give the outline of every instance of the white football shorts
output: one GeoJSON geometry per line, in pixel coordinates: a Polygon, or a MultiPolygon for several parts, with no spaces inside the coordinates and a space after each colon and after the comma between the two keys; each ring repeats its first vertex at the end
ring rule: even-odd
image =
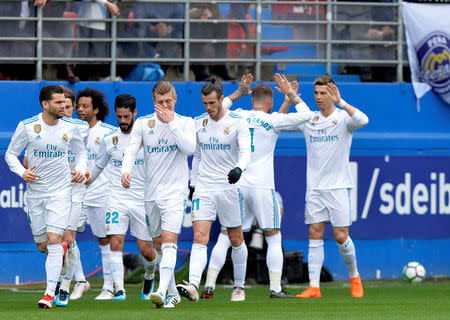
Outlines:
{"type": "Polygon", "coordinates": [[[162,230],[177,234],[181,233],[184,217],[184,212],[187,205],[187,200],[183,198],[174,198],[172,199],[168,199],[152,201],[145,201],[146,222],[150,232],[151,237],[154,238],[161,236],[162,230]]]}
{"type": "Polygon", "coordinates": [[[268,189],[245,187],[241,187],[241,190],[244,196],[245,210],[245,216],[243,226],[243,231],[249,231],[251,228],[255,217],[261,230],[269,230],[280,229],[281,217],[280,209],[277,197],[275,191],[272,189],[268,189]]]}
{"type": "Polygon", "coordinates": [[[245,215],[244,198],[242,193],[239,188],[235,188],[236,189],[221,190],[205,192],[206,191],[199,192],[195,191],[192,203],[192,221],[215,221],[218,216],[221,225],[228,228],[232,228],[241,226],[245,215]]]}
{"type": "Polygon", "coordinates": [[[99,238],[107,238],[106,231],[106,223],[105,225],[106,217],[106,211],[103,207],[98,207],[88,206],[83,203],[79,226],[80,229],[86,224],[86,218],[89,224],[94,235],[99,238]]]}
{"type": "Polygon", "coordinates": [[[352,224],[351,215],[351,207],[350,188],[344,188],[340,189],[320,190],[307,190],[305,198],[306,202],[305,207],[305,224],[312,224],[324,222],[331,222],[333,227],[347,227],[352,224]]]}

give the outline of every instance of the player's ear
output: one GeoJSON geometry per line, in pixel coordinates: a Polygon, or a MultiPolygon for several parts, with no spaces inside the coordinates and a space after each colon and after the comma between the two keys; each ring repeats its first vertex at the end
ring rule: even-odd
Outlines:
{"type": "Polygon", "coordinates": [[[136,108],[133,112],[133,117],[135,118],[137,114],[137,110],[136,108]]]}
{"type": "Polygon", "coordinates": [[[93,110],[95,115],[97,116],[99,112],[99,108],[94,108],[93,110]]]}
{"type": "Polygon", "coordinates": [[[41,105],[44,110],[47,109],[48,109],[49,103],[48,105],[48,101],[44,100],[43,100],[41,104],[41,105]]]}

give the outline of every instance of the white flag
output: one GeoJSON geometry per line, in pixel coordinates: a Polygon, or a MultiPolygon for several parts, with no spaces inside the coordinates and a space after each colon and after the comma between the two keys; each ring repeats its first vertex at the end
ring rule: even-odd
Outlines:
{"type": "Polygon", "coordinates": [[[450,4],[421,4],[402,2],[403,10],[403,18],[405,26],[408,51],[408,56],[411,72],[412,84],[417,98],[419,99],[427,92],[432,89],[441,96],[443,100],[450,104],[450,4]]]}

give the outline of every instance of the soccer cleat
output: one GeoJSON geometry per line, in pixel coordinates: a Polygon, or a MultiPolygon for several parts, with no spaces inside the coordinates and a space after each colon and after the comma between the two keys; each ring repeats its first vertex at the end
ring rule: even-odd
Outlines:
{"type": "Polygon", "coordinates": [[[154,282],[155,282],[154,278],[150,280],[148,280],[144,278],[142,291],[141,292],[140,296],[141,300],[150,300],[150,293],[153,292],[154,288],[154,282]]]}
{"type": "Polygon", "coordinates": [[[178,291],[180,295],[185,297],[192,301],[198,301],[199,299],[198,292],[196,286],[184,280],[183,279],[183,284],[179,284],[176,286],[178,291]]]}
{"type": "Polygon", "coordinates": [[[162,307],[165,301],[165,296],[163,293],[159,292],[154,292],[150,293],[150,301],[154,304],[157,309],[158,307],[158,309],[162,307]]]}
{"type": "Polygon", "coordinates": [[[350,290],[351,292],[351,296],[357,298],[362,298],[364,294],[363,289],[362,282],[359,274],[358,276],[350,279],[351,286],[350,290]]]}
{"type": "Polygon", "coordinates": [[[48,309],[52,308],[52,304],[55,298],[47,294],[45,294],[42,299],[38,301],[38,307],[41,309],[48,309]]]}
{"type": "Polygon", "coordinates": [[[313,298],[311,297],[317,298],[321,298],[321,294],[320,287],[314,287],[310,286],[300,294],[296,295],[296,298],[313,298]]]}
{"type": "Polygon", "coordinates": [[[111,300],[115,297],[114,296],[113,292],[109,290],[103,289],[99,295],[94,299],[97,300],[111,300]]]}
{"type": "Polygon", "coordinates": [[[84,293],[89,291],[90,287],[90,285],[88,281],[83,281],[85,282],[76,282],[72,293],[70,296],[70,300],[76,300],[81,298],[83,294],[84,293]]]}
{"type": "Polygon", "coordinates": [[[181,298],[179,294],[174,294],[176,295],[170,294],[169,294],[166,299],[164,304],[164,308],[173,308],[181,302],[181,298]]]}
{"type": "Polygon", "coordinates": [[[205,287],[202,293],[201,298],[204,299],[213,299],[214,289],[211,287],[205,287]]]}
{"type": "Polygon", "coordinates": [[[114,301],[122,301],[126,300],[126,292],[124,290],[120,290],[117,292],[116,293],[112,299],[114,301]]]}
{"type": "Polygon", "coordinates": [[[60,289],[57,296],[56,296],[54,300],[54,304],[59,307],[65,307],[68,305],[69,299],[69,294],[68,292],[61,289],[60,289]]]}
{"type": "Polygon", "coordinates": [[[272,298],[295,298],[295,296],[287,293],[282,289],[278,292],[276,292],[272,290],[271,289],[269,297],[272,298]]]}
{"type": "Polygon", "coordinates": [[[231,300],[232,302],[241,301],[245,301],[245,289],[240,287],[234,287],[234,289],[232,293],[231,300]]]}

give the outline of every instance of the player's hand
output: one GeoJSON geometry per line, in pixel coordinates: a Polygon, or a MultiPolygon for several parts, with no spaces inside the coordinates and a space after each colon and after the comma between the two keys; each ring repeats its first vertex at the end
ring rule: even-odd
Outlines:
{"type": "Polygon", "coordinates": [[[277,82],[278,86],[279,87],[275,87],[279,92],[286,95],[292,92],[292,93],[297,94],[297,93],[295,90],[294,92],[290,83],[287,79],[286,76],[276,73],[274,76],[274,80],[277,82]]]}
{"type": "Polygon", "coordinates": [[[121,15],[120,14],[120,11],[117,5],[108,1],[105,4],[105,5],[108,9],[112,15],[117,16],[121,15]]]}
{"type": "Polygon", "coordinates": [[[339,103],[341,100],[341,96],[339,91],[336,85],[332,83],[328,83],[327,86],[327,90],[330,97],[334,103],[339,104],[339,103]]]}
{"type": "Polygon", "coordinates": [[[242,171],[239,167],[235,167],[235,168],[231,170],[228,174],[228,180],[230,184],[234,184],[239,181],[240,177],[241,177],[242,171]]]}
{"type": "Polygon", "coordinates": [[[40,175],[36,173],[33,172],[33,171],[36,167],[36,165],[32,167],[27,169],[22,176],[23,179],[28,183],[32,183],[38,178],[40,178],[40,175]]]}
{"type": "Polygon", "coordinates": [[[242,75],[238,90],[241,96],[248,95],[252,93],[252,91],[250,90],[253,80],[253,75],[250,73],[242,75]]]}
{"type": "Polygon", "coordinates": [[[85,176],[86,180],[84,184],[86,185],[90,185],[88,184],[92,183],[93,177],[92,171],[91,173],[89,169],[87,169],[85,176]]]}
{"type": "Polygon", "coordinates": [[[71,181],[72,182],[78,183],[82,183],[84,180],[85,179],[84,174],[78,171],[72,171],[71,173],[73,177],[71,181]]]}
{"type": "Polygon", "coordinates": [[[155,110],[157,117],[160,121],[164,123],[168,123],[174,120],[175,120],[175,115],[174,111],[157,104],[155,104],[155,110]]]}
{"type": "Polygon", "coordinates": [[[130,173],[124,173],[122,176],[122,185],[123,187],[128,189],[129,187],[130,189],[131,183],[131,178],[132,178],[130,173]]]}
{"type": "Polygon", "coordinates": [[[189,199],[193,200],[192,199],[193,195],[195,191],[195,187],[194,186],[190,186],[189,189],[189,199]]]}

